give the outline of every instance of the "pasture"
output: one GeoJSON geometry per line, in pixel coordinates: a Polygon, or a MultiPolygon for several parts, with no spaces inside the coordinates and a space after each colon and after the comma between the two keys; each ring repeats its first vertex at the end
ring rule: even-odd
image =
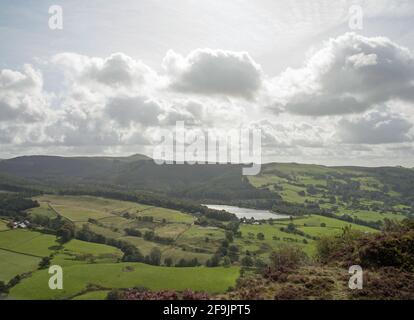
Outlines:
{"type": "Polygon", "coordinates": [[[6,283],[10,280],[16,275],[36,270],[40,261],[40,258],[23,254],[16,253],[0,249],[0,280],[6,283]]]}
{"type": "Polygon", "coordinates": [[[239,276],[239,267],[226,267],[208,268],[204,267],[184,268],[164,267],[152,266],[140,263],[119,263],[107,264],[99,263],[97,264],[75,264],[64,268],[64,277],[63,290],[50,290],[48,286],[48,281],[50,276],[46,270],[42,270],[34,272],[31,277],[24,279],[17,285],[11,289],[9,296],[12,299],[69,299],[76,296],[80,293],[84,292],[88,285],[95,285],[105,289],[118,288],[146,287],[151,290],[157,290],[170,289],[180,291],[187,289],[212,293],[223,293],[231,286],[235,285],[236,280],[239,276]]]}
{"type": "Polygon", "coordinates": [[[20,253],[41,257],[47,256],[60,244],[56,241],[56,237],[52,235],[44,234],[37,232],[19,229],[0,232],[0,249],[4,249],[14,251],[20,253]]]}
{"type": "Polygon", "coordinates": [[[0,219],[0,231],[4,231],[9,229],[7,226],[7,221],[0,219]]]}

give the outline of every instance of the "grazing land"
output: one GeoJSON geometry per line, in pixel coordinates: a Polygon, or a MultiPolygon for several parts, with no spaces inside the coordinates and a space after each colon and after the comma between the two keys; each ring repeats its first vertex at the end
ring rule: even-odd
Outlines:
{"type": "Polygon", "coordinates": [[[100,263],[96,264],[78,264],[69,266],[65,268],[65,285],[63,290],[50,290],[47,285],[49,277],[47,270],[36,271],[31,277],[24,280],[10,291],[10,297],[16,299],[66,299],[73,298],[82,293],[86,292],[88,288],[94,286],[100,288],[121,288],[144,287],[154,290],[171,289],[180,291],[189,288],[198,291],[205,291],[211,293],[223,293],[231,286],[235,285],[236,280],[239,276],[239,268],[235,267],[223,268],[225,267],[208,268],[204,267],[188,268],[161,267],[148,265],[140,263],[123,263],[103,264],[100,263]]]}

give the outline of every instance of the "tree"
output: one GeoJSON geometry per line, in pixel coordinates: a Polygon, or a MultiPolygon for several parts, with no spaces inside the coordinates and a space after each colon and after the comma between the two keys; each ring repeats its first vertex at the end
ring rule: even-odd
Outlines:
{"type": "Polygon", "coordinates": [[[308,194],[312,195],[316,195],[318,191],[317,190],[314,185],[308,185],[306,190],[308,194]]]}
{"type": "Polygon", "coordinates": [[[63,243],[65,243],[71,240],[75,235],[75,226],[71,223],[69,223],[65,222],[57,231],[57,237],[58,237],[60,242],[63,243]]]}
{"type": "Polygon", "coordinates": [[[228,255],[230,259],[232,262],[237,261],[238,261],[239,257],[239,250],[237,246],[233,245],[230,245],[228,249],[228,255]]]}
{"type": "Polygon", "coordinates": [[[231,265],[231,261],[229,257],[225,256],[227,257],[224,257],[223,262],[223,266],[227,266],[226,267],[231,265]]]}
{"type": "Polygon", "coordinates": [[[164,264],[169,267],[172,266],[173,262],[172,258],[169,257],[164,259],[164,264]]]}
{"type": "Polygon", "coordinates": [[[265,237],[263,233],[257,233],[257,239],[262,241],[266,238],[265,237]]]}
{"type": "Polygon", "coordinates": [[[159,248],[155,247],[151,250],[149,257],[150,260],[150,264],[155,265],[160,265],[161,261],[161,252],[159,248]]]}
{"type": "Polygon", "coordinates": [[[153,231],[146,231],[144,234],[144,239],[148,241],[150,241],[154,239],[154,235],[155,235],[153,231]]]}
{"type": "Polygon", "coordinates": [[[292,233],[296,231],[296,227],[293,223],[289,223],[287,227],[286,231],[292,233]]]}
{"type": "Polygon", "coordinates": [[[127,243],[126,245],[122,247],[122,251],[124,252],[124,255],[122,260],[128,262],[140,262],[144,261],[144,258],[141,252],[136,247],[132,245],[127,243]]]}
{"type": "Polygon", "coordinates": [[[207,260],[206,265],[208,267],[214,267],[218,266],[220,261],[220,258],[216,253],[211,259],[207,260]]]}
{"type": "Polygon", "coordinates": [[[226,239],[229,243],[233,241],[234,235],[232,231],[226,231],[225,235],[226,237],[226,239]]]}
{"type": "Polygon", "coordinates": [[[140,230],[132,228],[127,228],[125,229],[124,229],[127,235],[131,236],[140,237],[142,236],[142,234],[140,230]]]}
{"type": "Polygon", "coordinates": [[[244,266],[249,267],[253,266],[254,262],[252,258],[249,256],[244,256],[241,260],[241,264],[244,266]]]}
{"type": "Polygon", "coordinates": [[[186,267],[188,264],[186,260],[184,259],[182,257],[176,265],[178,267],[186,267]]]}

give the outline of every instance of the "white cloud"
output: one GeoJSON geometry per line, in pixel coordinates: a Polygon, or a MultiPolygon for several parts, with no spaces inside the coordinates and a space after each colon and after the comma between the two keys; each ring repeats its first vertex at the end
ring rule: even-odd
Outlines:
{"type": "Polygon", "coordinates": [[[205,95],[219,95],[252,98],[261,87],[262,83],[262,74],[261,67],[245,52],[236,52],[220,50],[202,49],[198,49],[191,52],[188,56],[184,57],[170,50],[164,59],[163,64],[170,78],[170,87],[175,90],[185,93],[191,93],[205,95]]]}
{"type": "Polygon", "coordinates": [[[54,68],[53,72],[61,71],[64,84],[56,94],[45,92],[42,73],[28,64],[21,70],[0,70],[0,144],[2,152],[25,153],[34,149],[37,153],[74,154],[98,154],[109,152],[135,153],[145,150],[149,153],[155,137],[163,128],[172,128],[177,121],[185,121],[188,132],[214,128],[221,136],[234,129],[248,127],[262,129],[264,160],[337,163],[393,156],[390,146],[402,145],[399,155],[407,154],[412,146],[414,116],[412,110],[414,100],[413,57],[409,51],[384,38],[369,38],[348,33],[325,43],[323,48],[311,56],[302,69],[288,69],[276,78],[270,79],[247,53],[205,49],[195,50],[185,57],[170,51],[163,60],[164,72],[159,74],[140,61],[119,52],[103,58],[85,56],[73,53],[62,53],[54,56],[47,68],[54,68]]]}
{"type": "Polygon", "coordinates": [[[289,69],[276,79],[269,86],[271,90],[279,90],[274,106],[278,109],[283,108],[290,113],[315,116],[361,113],[376,106],[394,99],[400,99],[410,102],[414,102],[414,58],[408,49],[402,47],[383,37],[368,38],[351,32],[326,42],[323,48],[310,57],[303,69],[289,69]]]}
{"type": "Polygon", "coordinates": [[[41,73],[33,68],[32,66],[27,64],[23,68],[22,72],[6,69],[0,70],[0,122],[10,121],[19,122],[33,122],[43,120],[46,115],[46,109],[49,102],[49,97],[46,93],[42,91],[43,82],[41,73]]]}
{"type": "Polygon", "coordinates": [[[62,68],[66,75],[67,80],[71,83],[87,86],[90,90],[99,91],[121,91],[138,94],[139,93],[143,94],[150,90],[160,82],[156,73],[141,61],[132,58],[122,53],[115,53],[106,58],[90,57],[73,53],[63,53],[55,55],[51,61],[62,68]]]}

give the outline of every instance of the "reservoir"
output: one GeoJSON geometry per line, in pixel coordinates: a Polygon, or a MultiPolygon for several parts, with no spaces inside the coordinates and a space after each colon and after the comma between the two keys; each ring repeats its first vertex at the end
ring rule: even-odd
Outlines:
{"type": "Polygon", "coordinates": [[[278,219],[284,219],[289,218],[289,216],[275,213],[267,210],[260,210],[247,208],[243,208],[234,206],[222,205],[211,205],[203,204],[208,208],[216,210],[224,210],[230,213],[234,214],[240,219],[245,218],[249,219],[253,217],[256,221],[257,220],[278,219]]]}

